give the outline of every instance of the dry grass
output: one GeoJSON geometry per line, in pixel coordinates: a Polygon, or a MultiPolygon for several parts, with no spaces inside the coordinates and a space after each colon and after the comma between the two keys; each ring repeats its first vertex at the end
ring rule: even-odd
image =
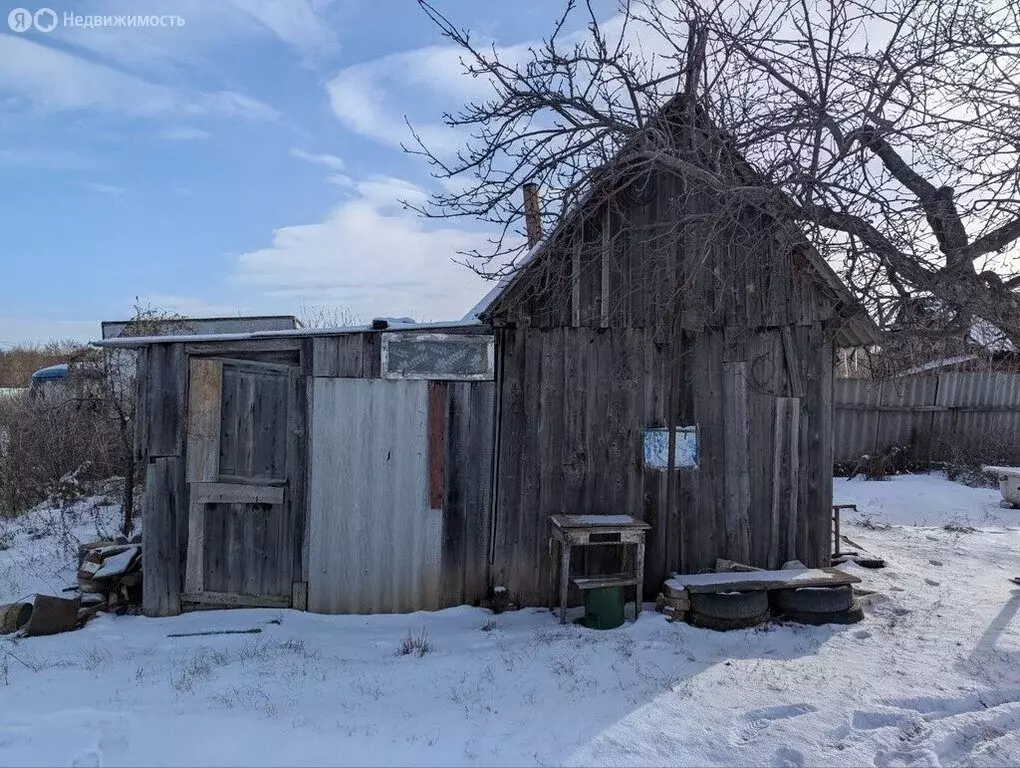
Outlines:
{"type": "Polygon", "coordinates": [[[434,649],[429,638],[426,630],[423,628],[419,634],[415,635],[409,631],[407,636],[399,643],[396,651],[396,655],[401,656],[413,656],[422,657],[434,649]]]}

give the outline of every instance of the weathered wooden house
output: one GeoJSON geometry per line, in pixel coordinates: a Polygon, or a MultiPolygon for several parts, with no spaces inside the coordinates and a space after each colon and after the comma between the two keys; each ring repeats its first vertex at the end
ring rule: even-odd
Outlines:
{"type": "MultiPolygon", "coordinates": [[[[144,522],[145,608],[152,615],[170,614],[190,603],[291,606],[321,612],[399,612],[476,602],[499,585],[520,605],[549,604],[555,591],[548,516],[559,513],[630,514],[650,523],[644,578],[650,597],[670,573],[709,570],[720,556],[767,568],[797,557],[809,566],[827,565],[830,552],[833,349],[873,343],[875,328],[834,272],[799,233],[756,207],[725,207],[714,193],[651,163],[638,172],[612,174],[530,253],[525,266],[483,300],[463,324],[105,341],[139,348],[138,454],[147,464],[144,522]]],[[[751,173],[736,157],[729,172],[751,173]]]]}

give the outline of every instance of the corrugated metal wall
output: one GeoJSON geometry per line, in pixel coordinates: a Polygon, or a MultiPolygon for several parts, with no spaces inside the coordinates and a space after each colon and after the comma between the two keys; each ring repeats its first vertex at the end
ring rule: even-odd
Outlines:
{"type": "Polygon", "coordinates": [[[952,372],[943,374],[870,380],[835,380],[834,452],[836,461],[854,461],[864,454],[878,452],[895,445],[911,446],[919,459],[936,461],[948,459],[953,446],[984,441],[995,445],[1020,439],[1020,375],[1009,373],[981,373],[952,372]]]}
{"type": "Polygon", "coordinates": [[[313,378],[311,430],[308,609],[324,613],[386,613],[439,608],[443,511],[429,509],[427,465],[428,439],[427,428],[428,384],[424,381],[313,378]]]}

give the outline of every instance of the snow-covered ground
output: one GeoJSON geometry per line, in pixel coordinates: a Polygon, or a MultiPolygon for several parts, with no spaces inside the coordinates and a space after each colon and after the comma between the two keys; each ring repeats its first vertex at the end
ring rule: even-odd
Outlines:
{"type": "MultiPolygon", "coordinates": [[[[816,627],[781,625],[720,634],[666,621],[650,610],[638,622],[607,633],[560,625],[548,611],[531,609],[495,616],[474,607],[402,616],[322,616],[279,610],[202,612],[169,619],[99,617],[79,632],[0,645],[0,763],[14,765],[541,764],[784,765],[999,765],[1020,763],[1020,591],[1006,577],[1020,573],[1020,512],[999,509],[997,491],[967,488],[933,475],[878,482],[836,481],[836,500],[857,503],[861,514],[843,519],[847,537],[890,563],[883,571],[851,567],[864,581],[867,620],[857,625],[816,627]],[[432,647],[424,656],[396,654],[401,640],[425,631],[432,647]],[[254,628],[261,634],[168,638],[169,633],[254,628]]],[[[0,575],[48,548],[53,542],[17,537],[14,548],[0,553],[0,575]]],[[[0,576],[0,599],[19,597],[32,578],[8,589],[0,576]]],[[[32,583],[63,585],[53,573],[32,583]]]]}

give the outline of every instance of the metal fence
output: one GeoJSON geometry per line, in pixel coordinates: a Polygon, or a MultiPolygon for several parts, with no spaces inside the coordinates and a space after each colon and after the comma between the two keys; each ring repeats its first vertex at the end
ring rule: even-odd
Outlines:
{"type": "MultiPolygon", "coordinates": [[[[1005,446],[1014,446],[1020,454],[1020,373],[967,373],[952,372],[933,375],[908,376],[873,380],[835,380],[834,454],[836,462],[856,460],[863,455],[882,451],[892,446],[908,446],[919,461],[940,461],[952,458],[956,450],[980,451],[982,445],[988,445],[989,452],[1001,453],[1005,446]]],[[[984,461],[996,461],[990,454],[984,461]]]]}

